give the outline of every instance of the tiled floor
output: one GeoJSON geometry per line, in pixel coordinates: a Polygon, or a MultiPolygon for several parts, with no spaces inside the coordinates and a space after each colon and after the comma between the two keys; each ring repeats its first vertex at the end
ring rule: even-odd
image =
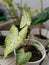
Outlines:
{"type": "Polygon", "coordinates": [[[6,59],[1,58],[0,61],[0,65],[16,65],[15,59],[14,56],[12,56],[6,59]]]}

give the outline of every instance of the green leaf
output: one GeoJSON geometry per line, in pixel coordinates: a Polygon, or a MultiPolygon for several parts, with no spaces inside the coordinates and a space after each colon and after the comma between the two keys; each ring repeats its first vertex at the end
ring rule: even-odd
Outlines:
{"type": "Polygon", "coordinates": [[[24,9],[28,11],[30,10],[30,9],[27,4],[26,2],[23,7],[19,5],[21,4],[17,3],[16,4],[20,11],[22,11],[24,9]]]}
{"type": "Polygon", "coordinates": [[[10,33],[13,34],[17,34],[17,36],[19,32],[17,27],[14,26],[16,25],[12,25],[10,29],[10,33]]]}
{"type": "Polygon", "coordinates": [[[46,22],[48,19],[49,21],[49,7],[46,8],[40,13],[35,16],[32,17],[32,24],[36,25],[34,24],[40,24],[46,22]]]}
{"type": "Polygon", "coordinates": [[[34,41],[33,40],[32,45],[35,46],[37,48],[40,46],[39,43],[38,43],[34,41]]]}
{"type": "Polygon", "coordinates": [[[16,18],[16,21],[18,17],[17,13],[17,9],[16,12],[14,6],[12,6],[11,8],[10,6],[10,10],[11,14],[16,18]]]}
{"type": "Polygon", "coordinates": [[[18,65],[22,65],[27,63],[30,59],[32,55],[32,53],[30,52],[25,52],[23,48],[22,48],[18,50],[17,49],[16,56],[16,61],[18,65]]]}
{"type": "Polygon", "coordinates": [[[29,12],[24,9],[22,11],[22,18],[20,24],[20,28],[22,28],[27,25],[29,26],[31,23],[31,18],[29,14],[29,12]]]}
{"type": "Polygon", "coordinates": [[[28,26],[26,26],[19,32],[19,36],[23,38],[23,39],[26,38],[27,33],[28,29],[28,26]]]}
{"type": "MultiPolygon", "coordinates": [[[[14,26],[16,25],[12,25],[10,29],[10,34],[16,35],[17,36],[19,32],[17,27],[14,26]]],[[[5,41],[6,42],[5,45],[6,45],[12,36],[11,35],[7,35],[5,41]]]]}
{"type": "Polygon", "coordinates": [[[15,47],[16,49],[21,43],[22,45],[22,39],[21,41],[22,38],[18,36],[12,34],[8,35],[11,36],[7,39],[6,44],[6,48],[4,50],[4,57],[6,58],[8,54],[10,54],[13,50],[14,52],[15,47]]]}
{"type": "Polygon", "coordinates": [[[25,27],[20,31],[20,33],[18,34],[18,31],[17,28],[14,26],[11,27],[11,29],[10,29],[10,34],[8,35],[7,36],[5,40],[5,46],[6,46],[4,50],[4,58],[6,58],[8,54],[8,55],[15,50],[14,49],[17,49],[20,46],[20,44],[23,44],[23,41],[25,40],[26,37],[27,31],[28,28],[27,27],[25,27]],[[14,31],[16,31],[14,32],[14,31]],[[24,32],[25,31],[25,32],[24,32]],[[18,35],[17,34],[18,34],[18,35]]]}

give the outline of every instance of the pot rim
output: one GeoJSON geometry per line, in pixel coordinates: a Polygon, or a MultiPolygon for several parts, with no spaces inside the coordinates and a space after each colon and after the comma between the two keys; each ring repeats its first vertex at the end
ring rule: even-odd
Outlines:
{"type": "MultiPolygon", "coordinates": [[[[41,35],[47,38],[49,38],[49,30],[45,28],[43,28],[42,27],[41,32],[41,35]]],[[[40,32],[40,29],[38,28],[33,28],[31,31],[30,35],[33,33],[33,37],[35,35],[39,35],[40,34],[39,30],[40,32]],[[34,33],[36,31],[38,33],[34,33]],[[33,32],[32,32],[32,31],[33,31],[33,32]]],[[[35,36],[36,38],[41,39],[39,38],[35,36]]],[[[42,40],[44,40],[43,38],[42,40]]]]}
{"type": "MultiPolygon", "coordinates": [[[[38,42],[42,47],[44,51],[44,54],[41,55],[43,55],[41,59],[33,62],[26,62],[30,64],[30,63],[33,64],[31,63],[35,64],[33,63],[38,63],[42,61],[45,57],[46,55],[46,51],[43,45],[38,41],[34,39],[25,39],[25,41],[28,40],[32,40],[38,42]]],[[[16,57],[16,53],[14,49],[14,54],[16,57]]]]}
{"type": "Polygon", "coordinates": [[[10,32],[7,30],[2,30],[1,32],[0,30],[0,35],[5,36],[7,36],[10,32]]]}

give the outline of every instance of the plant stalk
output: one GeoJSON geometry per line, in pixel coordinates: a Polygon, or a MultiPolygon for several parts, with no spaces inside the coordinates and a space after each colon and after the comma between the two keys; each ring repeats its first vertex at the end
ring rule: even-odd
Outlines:
{"type": "Polygon", "coordinates": [[[40,0],[40,10],[42,13],[43,7],[43,0],[40,0]]]}
{"type": "MultiPolygon", "coordinates": [[[[43,0],[40,0],[40,10],[42,13],[43,7],[43,0]]],[[[41,37],[41,31],[43,23],[41,24],[39,24],[39,31],[41,37]]]]}

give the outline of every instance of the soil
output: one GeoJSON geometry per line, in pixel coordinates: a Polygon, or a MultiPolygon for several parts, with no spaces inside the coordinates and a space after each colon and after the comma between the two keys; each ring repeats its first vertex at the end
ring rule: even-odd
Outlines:
{"type": "Polygon", "coordinates": [[[42,58],[42,54],[41,53],[35,46],[30,45],[26,46],[28,45],[24,46],[23,46],[18,49],[23,48],[25,49],[25,52],[29,52],[28,51],[32,52],[32,56],[30,60],[28,61],[30,62],[34,62],[40,60],[42,58]]]}
{"type": "Polygon", "coordinates": [[[47,38],[41,35],[34,35],[38,38],[43,39],[47,39],[47,38]]]}
{"type": "Polygon", "coordinates": [[[0,45],[4,45],[5,39],[5,37],[4,36],[0,36],[0,45]]]}

